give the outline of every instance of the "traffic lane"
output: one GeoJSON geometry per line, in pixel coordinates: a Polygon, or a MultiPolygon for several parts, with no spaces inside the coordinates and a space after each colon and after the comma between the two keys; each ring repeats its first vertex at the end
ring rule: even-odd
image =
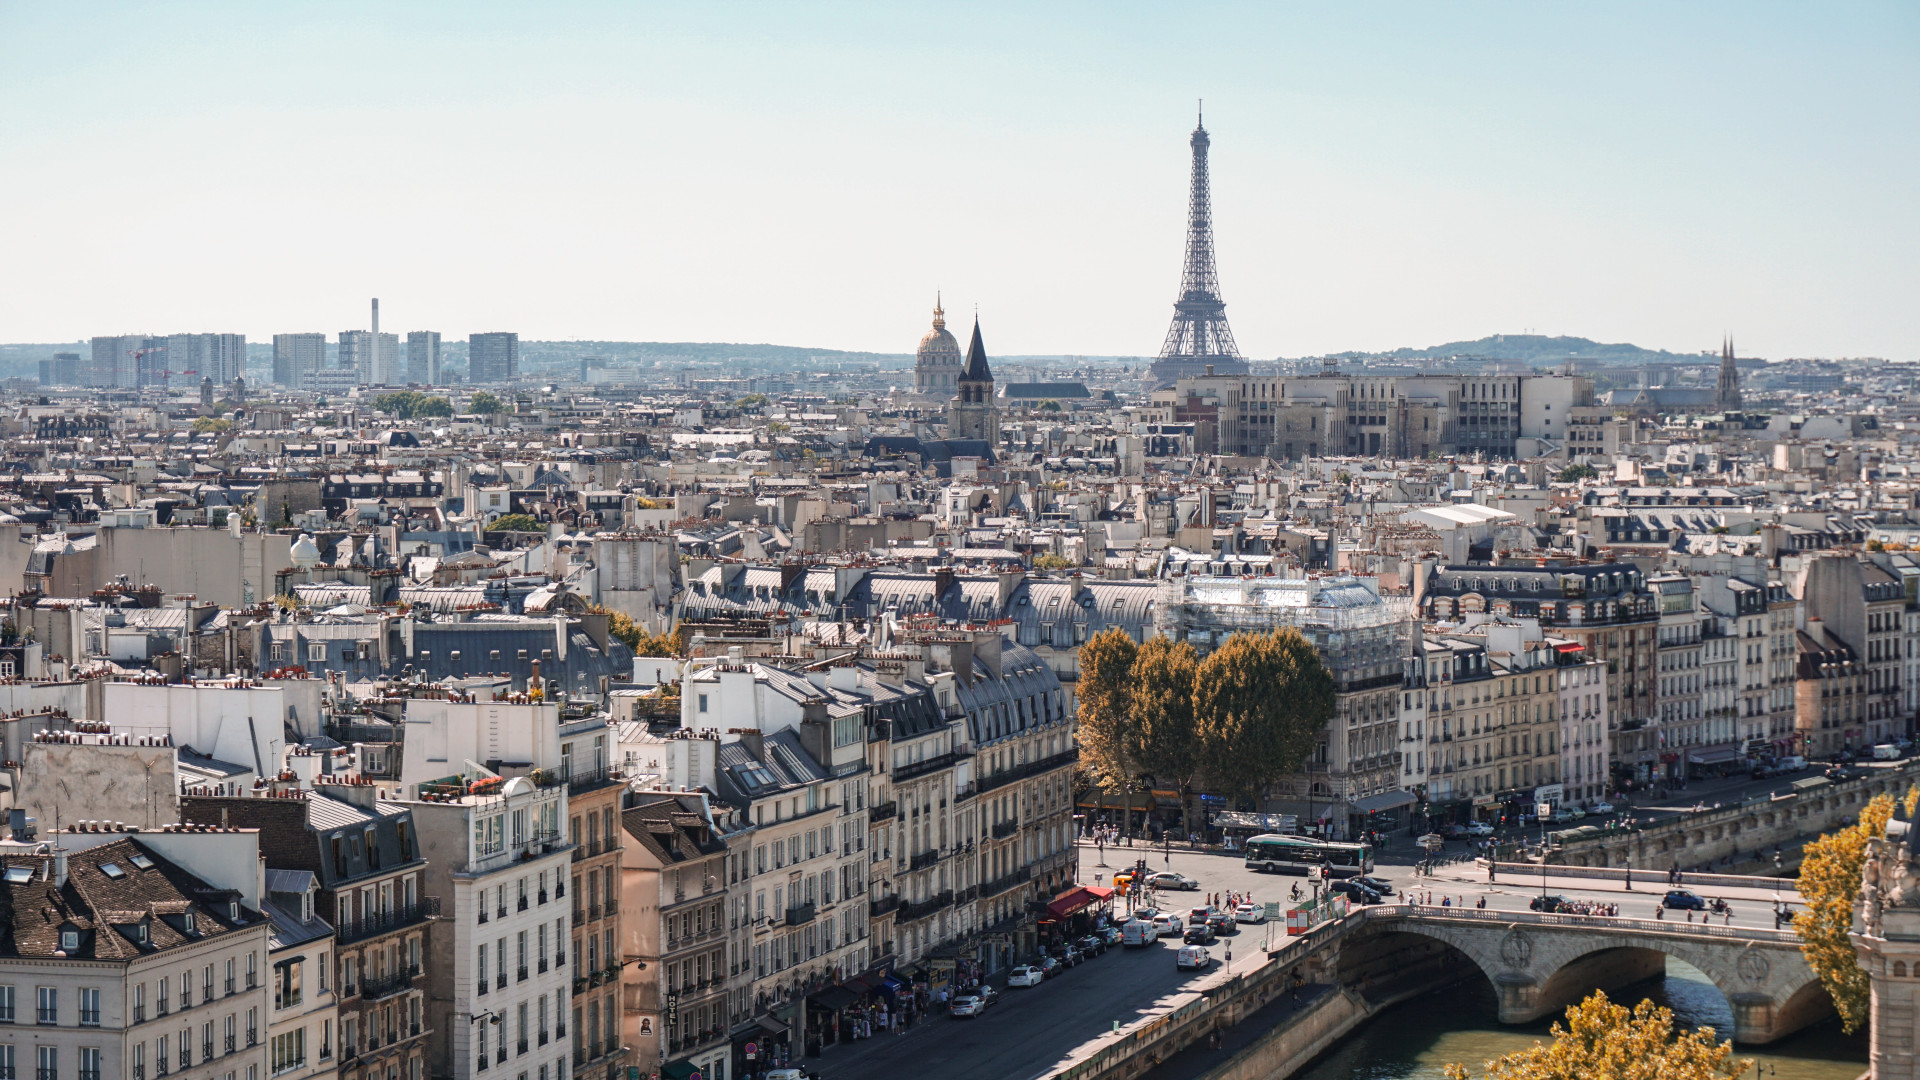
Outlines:
{"type": "Polygon", "coordinates": [[[831,1051],[822,1061],[823,1071],[837,1078],[891,1080],[918,1075],[937,1062],[941,1076],[964,1080],[1024,1080],[1062,1062],[1076,1048],[1110,1030],[1116,1021],[1123,1026],[1173,1008],[1212,973],[1175,971],[1175,942],[1126,951],[1118,946],[1033,988],[1004,988],[999,1002],[977,1018],[938,1017],[902,1035],[884,1034],[850,1047],[845,1058],[831,1051]]]}

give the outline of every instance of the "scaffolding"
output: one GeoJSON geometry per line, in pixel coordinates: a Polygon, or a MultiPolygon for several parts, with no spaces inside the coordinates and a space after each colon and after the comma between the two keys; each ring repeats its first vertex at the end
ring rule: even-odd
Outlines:
{"type": "Polygon", "coordinates": [[[1189,642],[1203,654],[1224,643],[1235,632],[1263,633],[1285,627],[1297,628],[1314,646],[1342,689],[1353,689],[1386,680],[1399,681],[1415,622],[1415,610],[1410,597],[1382,597],[1371,581],[1346,575],[1325,575],[1294,578],[1186,576],[1163,580],[1156,603],[1156,630],[1168,637],[1189,642]]]}

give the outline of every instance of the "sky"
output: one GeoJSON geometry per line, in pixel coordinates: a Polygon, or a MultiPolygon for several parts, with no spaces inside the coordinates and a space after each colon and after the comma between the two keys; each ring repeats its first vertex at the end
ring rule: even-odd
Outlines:
{"type": "Polygon", "coordinates": [[[1743,356],[1920,356],[1920,4],[945,3],[941,4],[30,3],[0,0],[0,341],[64,341],[111,333],[339,331],[367,326],[369,297],[382,298],[382,330],[517,331],[526,339],[734,341],[909,353],[926,329],[937,290],[960,334],[976,308],[990,354],[1153,355],[1165,334],[1181,271],[1191,128],[1204,98],[1222,292],[1241,351],[1252,359],[1424,345],[1500,333],[1565,334],[1693,352],[1733,335],[1743,356]]]}

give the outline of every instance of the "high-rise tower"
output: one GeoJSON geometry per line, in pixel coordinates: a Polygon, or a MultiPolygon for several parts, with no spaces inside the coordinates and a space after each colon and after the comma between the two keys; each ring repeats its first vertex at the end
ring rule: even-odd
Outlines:
{"type": "Polygon", "coordinates": [[[1153,386],[1166,385],[1181,377],[1206,374],[1210,365],[1215,374],[1242,374],[1247,371],[1225,317],[1215,263],[1208,167],[1209,135],[1199,121],[1190,139],[1192,155],[1188,230],[1181,293],[1175,304],[1175,314],[1157,360],[1149,368],[1153,386]]]}
{"type": "Polygon", "coordinates": [[[1731,337],[1724,339],[1717,382],[1716,406],[1723,409],[1740,409],[1743,403],[1738,370],[1736,364],[1731,337]]]}

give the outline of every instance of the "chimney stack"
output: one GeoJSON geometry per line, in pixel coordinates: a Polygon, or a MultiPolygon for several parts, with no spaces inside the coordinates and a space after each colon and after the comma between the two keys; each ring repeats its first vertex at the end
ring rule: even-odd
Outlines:
{"type": "Polygon", "coordinates": [[[376,334],[379,332],[379,301],[377,297],[372,299],[371,304],[371,331],[376,334]]]}

